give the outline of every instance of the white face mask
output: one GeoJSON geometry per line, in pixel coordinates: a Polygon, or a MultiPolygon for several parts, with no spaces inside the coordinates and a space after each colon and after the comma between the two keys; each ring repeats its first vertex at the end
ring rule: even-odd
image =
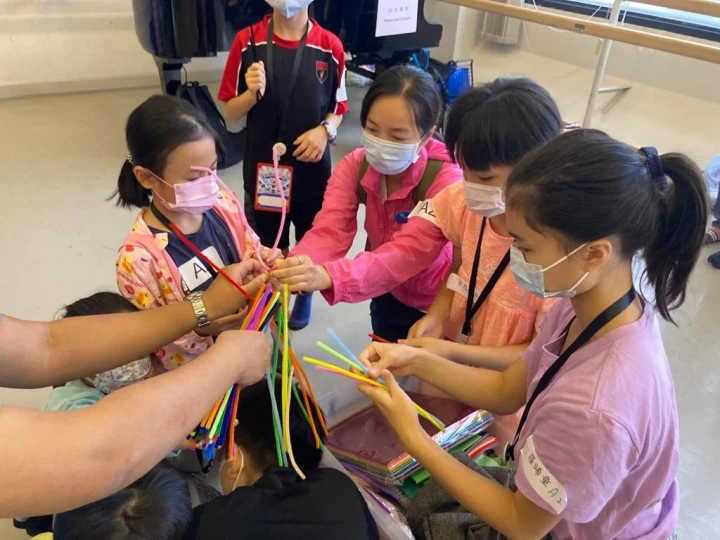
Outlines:
{"type": "Polygon", "coordinates": [[[542,298],[553,298],[566,297],[570,298],[575,296],[577,287],[585,280],[590,273],[586,272],[574,286],[567,290],[552,292],[545,291],[544,276],[544,272],[558,265],[587,245],[583,244],[570,253],[544,269],[540,265],[527,263],[522,252],[516,246],[511,246],[510,251],[510,267],[511,271],[518,282],[522,287],[542,298]]]}
{"type": "Polygon", "coordinates": [[[505,204],[503,198],[503,192],[502,188],[473,183],[464,180],[464,196],[468,207],[471,212],[489,218],[504,213],[505,209],[505,204]]]}
{"type": "Polygon", "coordinates": [[[365,155],[368,162],[375,170],[384,175],[391,175],[398,174],[406,170],[418,160],[420,142],[409,144],[398,143],[383,140],[372,135],[363,130],[362,137],[362,143],[366,151],[365,155]]]}
{"type": "Polygon", "coordinates": [[[309,6],[312,2],[312,0],[265,0],[273,9],[278,11],[287,18],[290,18],[296,15],[309,6]]]}

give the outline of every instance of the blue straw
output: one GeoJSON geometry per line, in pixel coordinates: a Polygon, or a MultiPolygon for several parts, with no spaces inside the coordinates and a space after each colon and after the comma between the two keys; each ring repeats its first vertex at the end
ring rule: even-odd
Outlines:
{"type": "Polygon", "coordinates": [[[344,343],[334,331],[331,327],[326,330],[336,343],[345,353],[348,357],[352,359],[361,370],[365,373],[367,373],[367,369],[344,343]]]}

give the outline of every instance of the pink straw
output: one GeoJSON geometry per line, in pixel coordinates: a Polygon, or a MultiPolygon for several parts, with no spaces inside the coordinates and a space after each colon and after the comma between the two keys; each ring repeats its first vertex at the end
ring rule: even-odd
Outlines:
{"type": "Polygon", "coordinates": [[[286,196],[279,176],[279,161],[280,157],[275,146],[273,146],[273,163],[275,178],[282,200],[282,204],[281,221],[275,242],[273,246],[273,250],[277,248],[283,233],[287,210],[286,196]]]}

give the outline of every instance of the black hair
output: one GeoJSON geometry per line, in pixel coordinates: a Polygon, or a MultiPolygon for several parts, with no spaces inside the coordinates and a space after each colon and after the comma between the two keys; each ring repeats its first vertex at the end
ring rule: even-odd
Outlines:
{"type": "Polygon", "coordinates": [[[424,138],[438,123],[444,107],[442,99],[432,76],[426,72],[416,67],[408,65],[396,65],[380,73],[369,88],[363,100],[360,117],[362,127],[365,128],[369,111],[373,104],[378,98],[386,96],[402,96],[408,103],[412,111],[417,128],[424,138]]]}
{"type": "MultiPolygon", "coordinates": [[[[278,466],[273,425],[271,402],[267,381],[264,379],[257,383],[241,390],[239,399],[237,415],[238,424],[235,428],[235,443],[247,451],[254,466],[263,471],[271,466],[278,466]]],[[[289,420],[290,436],[294,458],[299,468],[304,472],[312,471],[318,467],[322,456],[322,450],[315,447],[315,440],[310,425],[306,420],[294,396],[291,396],[289,420]]],[[[311,414],[319,435],[324,442],[324,436],[320,429],[320,423],[317,413],[310,402],[312,411],[306,411],[311,414]]],[[[276,402],[280,405],[282,392],[281,381],[276,378],[275,385],[276,402]]],[[[298,396],[302,395],[298,388],[298,396]]]]}
{"type": "Polygon", "coordinates": [[[144,188],[136,179],[133,168],[139,165],[162,177],[167,159],[171,153],[181,145],[208,137],[215,139],[219,159],[223,155],[222,146],[216,133],[207,121],[201,111],[185,100],[173,96],[157,95],[149,98],[140,105],[130,114],[126,126],[126,142],[129,155],[123,164],[119,175],[117,188],[111,198],[116,198],[116,206],[141,208],[149,205],[151,198],[151,191],[144,188]]]}
{"type": "Polygon", "coordinates": [[[190,495],[186,481],[178,471],[167,465],[161,463],[128,487],[109,497],[68,512],[57,514],[55,518],[53,535],[56,540],[175,540],[183,537],[192,517],[192,509],[190,495]]]}
{"type": "Polygon", "coordinates": [[[490,82],[467,90],[454,101],[448,112],[444,133],[447,150],[453,160],[462,166],[474,171],[485,171],[494,166],[514,166],[528,152],[552,139],[561,133],[563,124],[559,110],[551,95],[541,86],[528,78],[498,78],[490,82]]]}
{"type": "Polygon", "coordinates": [[[646,279],[655,291],[655,305],[663,318],[672,322],[670,312],[684,302],[689,277],[701,250],[708,214],[707,194],[701,171],[689,157],[677,153],[649,156],[597,130],[579,129],[564,134],[528,154],[513,170],[507,182],[506,195],[509,207],[520,207],[527,223],[537,231],[541,226],[557,231],[578,245],[608,237],[615,237],[621,256],[629,259],[636,253],[641,252],[646,262],[646,279]]]}
{"type": "Polygon", "coordinates": [[[139,310],[129,301],[117,293],[107,292],[99,292],[85,298],[80,299],[66,306],[63,311],[62,317],[64,318],[97,315],[134,312],[139,310]]]}

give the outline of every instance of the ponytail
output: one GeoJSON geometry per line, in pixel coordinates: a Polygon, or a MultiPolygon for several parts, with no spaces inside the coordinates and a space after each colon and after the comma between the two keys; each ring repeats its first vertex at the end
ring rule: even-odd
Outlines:
{"type": "Polygon", "coordinates": [[[141,104],[130,114],[126,126],[126,145],[132,160],[126,160],[121,169],[116,190],[110,198],[116,198],[116,206],[141,208],[149,205],[151,200],[151,191],[144,188],[135,177],[134,166],[141,166],[159,176],[163,176],[166,162],[171,153],[181,145],[209,137],[215,141],[218,158],[223,157],[223,150],[218,137],[201,112],[188,102],[174,96],[157,95],[149,98],[141,104]]]}
{"type": "Polygon", "coordinates": [[[620,256],[629,259],[640,252],[646,260],[646,281],[655,291],[655,307],[664,319],[673,322],[670,311],[680,306],[685,299],[687,283],[701,250],[709,209],[702,173],[687,155],[667,154],[660,157],[654,148],[635,149],[597,130],[578,129],[563,134],[526,155],[513,170],[508,180],[505,193],[508,206],[521,209],[526,222],[538,231],[542,228],[557,231],[577,245],[605,238],[617,238],[620,256]]]}
{"type": "Polygon", "coordinates": [[[133,165],[127,158],[122,166],[119,176],[117,188],[111,197],[116,199],[116,205],[125,208],[130,208],[134,207],[141,208],[148,206],[150,202],[151,191],[143,187],[136,178],[133,165]]]}
{"type": "Polygon", "coordinates": [[[655,304],[661,316],[668,321],[672,321],[670,311],[680,306],[685,301],[687,285],[690,275],[699,257],[708,217],[708,200],[702,173],[696,164],[685,155],[677,153],[663,154],[660,161],[664,173],[672,182],[657,181],[660,212],[655,240],[645,249],[646,271],[647,282],[655,289],[655,304]]]}

